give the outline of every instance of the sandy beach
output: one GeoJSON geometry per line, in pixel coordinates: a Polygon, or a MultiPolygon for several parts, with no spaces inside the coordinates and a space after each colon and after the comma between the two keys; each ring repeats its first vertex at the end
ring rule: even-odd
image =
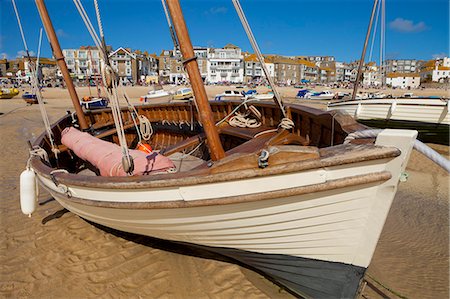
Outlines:
{"type": "MultiPolygon", "coordinates": [[[[182,248],[172,248],[155,240],[127,239],[95,226],[65,210],[44,191],[39,194],[40,205],[30,219],[21,213],[19,202],[19,175],[24,170],[28,156],[28,140],[33,140],[44,131],[38,105],[28,106],[19,96],[9,100],[0,100],[1,163],[0,168],[1,190],[0,217],[1,223],[0,246],[0,298],[292,298],[292,296],[259,275],[240,266],[208,258],[200,253],[190,252],[182,248]],[[178,253],[185,253],[199,256],[190,256],[178,253]]],[[[400,185],[368,272],[370,276],[406,298],[448,298],[449,292],[449,175],[417,152],[413,152],[407,168],[408,180],[400,185]]],[[[50,88],[43,92],[50,121],[54,122],[69,110],[73,111],[66,89],[50,88]]],[[[149,87],[128,87],[127,92],[133,103],[139,103],[139,98],[148,91],[149,87]]],[[[413,92],[417,95],[431,95],[448,96],[448,90],[418,90],[413,92]]],[[[295,101],[296,88],[282,88],[281,93],[290,101],[295,101]]],[[[231,87],[208,86],[207,91],[210,98],[231,87]]],[[[431,145],[448,159],[450,155],[448,146],[431,145]]],[[[79,97],[90,94],[88,88],[78,88],[79,97]]],[[[372,292],[367,291],[369,298],[381,298],[372,292]]],[[[266,88],[258,88],[263,93],[266,88]]]]}

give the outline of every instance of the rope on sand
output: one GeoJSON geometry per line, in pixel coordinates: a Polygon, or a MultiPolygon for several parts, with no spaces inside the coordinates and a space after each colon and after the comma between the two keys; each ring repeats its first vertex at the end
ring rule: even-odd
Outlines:
{"type": "MultiPolygon", "coordinates": [[[[419,140],[415,140],[414,144],[414,148],[432,161],[434,162],[445,170],[450,173],[450,161],[445,158],[437,152],[419,140]]],[[[348,143],[355,139],[368,138],[374,138],[378,136],[383,130],[379,129],[369,130],[357,131],[350,134],[345,138],[344,144],[348,143]]]]}

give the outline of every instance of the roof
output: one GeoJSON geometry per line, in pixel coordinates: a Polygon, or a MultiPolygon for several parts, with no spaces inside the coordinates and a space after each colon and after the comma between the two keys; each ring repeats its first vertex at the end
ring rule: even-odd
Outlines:
{"type": "Polygon", "coordinates": [[[417,73],[388,73],[387,76],[387,78],[391,78],[406,77],[419,77],[421,76],[417,73]]]}
{"type": "Polygon", "coordinates": [[[283,64],[288,64],[295,65],[299,64],[296,60],[289,58],[281,56],[275,55],[269,55],[271,56],[266,56],[266,61],[274,63],[283,64]]]}
{"type": "Polygon", "coordinates": [[[239,47],[230,43],[226,45],[225,44],[224,49],[239,49],[239,47]]]}
{"type": "Polygon", "coordinates": [[[120,52],[124,52],[133,58],[136,59],[136,55],[135,53],[131,53],[131,50],[128,48],[126,49],[122,47],[119,47],[118,49],[114,51],[109,54],[109,57],[111,57],[120,52]]]}
{"type": "Polygon", "coordinates": [[[306,65],[306,66],[314,68],[318,66],[313,62],[307,60],[301,59],[299,59],[297,60],[298,64],[306,65]]]}
{"type": "MultiPolygon", "coordinates": [[[[259,60],[256,54],[249,54],[248,56],[244,57],[244,61],[249,62],[259,62],[259,60]]],[[[268,55],[267,57],[264,57],[264,62],[268,63],[272,63],[272,62],[268,55]]]]}

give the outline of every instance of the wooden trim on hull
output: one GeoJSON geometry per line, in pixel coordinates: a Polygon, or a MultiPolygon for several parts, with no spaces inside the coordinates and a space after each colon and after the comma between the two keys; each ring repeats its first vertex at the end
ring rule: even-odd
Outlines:
{"type": "Polygon", "coordinates": [[[137,202],[123,202],[99,201],[74,197],[67,197],[68,201],[89,206],[120,209],[163,209],[186,208],[205,206],[222,205],[242,203],[263,200],[294,196],[325,191],[354,186],[372,184],[380,184],[392,178],[391,172],[383,171],[374,173],[349,177],[342,179],[331,180],[324,183],[305,186],[281,190],[222,198],[190,201],[181,201],[137,202]]]}

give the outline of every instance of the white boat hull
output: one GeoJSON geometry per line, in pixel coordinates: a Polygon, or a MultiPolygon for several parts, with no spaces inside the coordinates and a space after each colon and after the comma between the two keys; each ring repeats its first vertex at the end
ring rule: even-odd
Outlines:
{"type": "Polygon", "coordinates": [[[328,111],[335,110],[339,110],[344,111],[359,120],[379,119],[388,120],[403,120],[430,123],[443,124],[450,125],[450,117],[448,112],[449,108],[449,102],[437,99],[369,99],[371,100],[353,101],[347,101],[336,103],[328,104],[328,111]]]}
{"type": "MultiPolygon", "coordinates": [[[[389,161],[385,159],[357,163],[349,167],[337,166],[272,176],[266,176],[237,181],[209,183],[199,185],[144,189],[95,189],[77,186],[57,187],[51,179],[39,175],[40,182],[65,208],[86,219],[118,230],[170,240],[180,241],[209,246],[231,248],[267,254],[280,254],[367,267],[370,261],[396,190],[398,179],[404,165],[403,161],[408,158],[414,136],[406,134],[398,145],[402,151],[402,155],[389,161]],[[255,195],[264,199],[234,204],[197,206],[182,208],[150,208],[134,209],[103,206],[102,203],[167,203],[179,201],[188,202],[231,198],[255,195]],[[393,177],[385,182],[369,181],[364,184],[327,190],[319,188],[325,185],[375,173],[381,174],[390,173],[393,177]],[[292,190],[293,195],[280,197],[275,196],[271,198],[270,193],[292,190]],[[308,187],[319,192],[295,194],[295,189],[308,187]],[[93,204],[87,204],[74,199],[80,199],[93,204]]],[[[377,139],[380,145],[390,145],[392,137],[388,135],[377,139]]]]}

